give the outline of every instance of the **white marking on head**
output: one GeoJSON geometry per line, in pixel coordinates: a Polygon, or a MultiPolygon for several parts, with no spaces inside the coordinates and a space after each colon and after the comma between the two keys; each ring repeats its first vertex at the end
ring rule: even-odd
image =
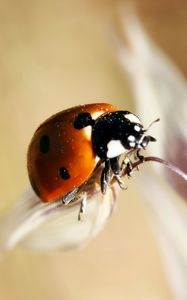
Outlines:
{"type": "Polygon", "coordinates": [[[133,142],[135,141],[135,137],[133,135],[129,135],[128,137],[128,141],[133,142]]]}
{"type": "Polygon", "coordinates": [[[129,114],[125,114],[125,118],[129,120],[130,122],[137,123],[141,124],[141,121],[140,120],[137,116],[132,113],[127,113],[129,114]]]}
{"type": "Polygon", "coordinates": [[[139,132],[141,129],[141,127],[137,125],[135,125],[134,128],[135,131],[139,132]]]}
{"type": "Polygon", "coordinates": [[[129,145],[130,147],[134,148],[136,144],[135,142],[130,142],[129,145]]]}
{"type": "Polygon", "coordinates": [[[111,140],[107,145],[108,150],[107,153],[107,157],[109,158],[113,158],[118,156],[122,154],[126,151],[125,147],[122,145],[120,140],[111,140]]]}

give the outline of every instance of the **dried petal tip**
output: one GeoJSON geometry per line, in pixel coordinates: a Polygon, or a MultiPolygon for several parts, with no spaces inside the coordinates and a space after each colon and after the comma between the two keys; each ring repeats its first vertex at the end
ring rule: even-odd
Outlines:
{"type": "Polygon", "coordinates": [[[0,251],[3,253],[17,246],[25,247],[33,250],[40,251],[65,250],[65,249],[81,247],[88,243],[88,241],[98,234],[102,229],[109,217],[116,199],[119,188],[117,184],[113,183],[104,196],[100,191],[99,179],[100,177],[100,170],[98,169],[86,184],[81,187],[81,192],[86,192],[87,196],[87,203],[86,210],[83,221],[78,221],[78,216],[80,208],[80,202],[78,201],[63,206],[61,200],[46,204],[41,202],[35,195],[31,189],[24,193],[10,213],[1,221],[0,228],[0,251]]]}

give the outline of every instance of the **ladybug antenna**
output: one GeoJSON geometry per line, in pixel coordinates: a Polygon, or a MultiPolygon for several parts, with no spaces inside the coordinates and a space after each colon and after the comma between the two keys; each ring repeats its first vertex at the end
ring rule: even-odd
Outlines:
{"type": "Polygon", "coordinates": [[[93,119],[92,118],[91,114],[87,112],[81,112],[83,113],[79,113],[77,117],[75,118],[74,123],[74,128],[77,129],[82,129],[88,126],[93,126],[95,124],[95,120],[93,119]]]}
{"type": "Polygon", "coordinates": [[[158,118],[156,119],[149,124],[148,128],[144,130],[145,132],[148,131],[153,124],[159,122],[160,120],[160,118],[158,118]]]}

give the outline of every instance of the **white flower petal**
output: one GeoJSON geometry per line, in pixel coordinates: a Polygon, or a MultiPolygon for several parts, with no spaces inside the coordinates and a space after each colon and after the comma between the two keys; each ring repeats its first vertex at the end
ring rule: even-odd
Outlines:
{"type": "Polygon", "coordinates": [[[105,195],[101,194],[99,181],[100,179],[100,170],[98,169],[86,184],[81,187],[82,192],[87,192],[87,203],[85,216],[83,221],[78,221],[78,216],[80,205],[80,201],[72,202],[67,205],[62,205],[60,200],[50,203],[42,203],[39,198],[37,198],[31,189],[24,193],[10,213],[1,220],[0,229],[0,251],[4,252],[11,249],[17,245],[27,247],[27,248],[39,251],[45,251],[81,247],[86,244],[89,240],[100,232],[111,214],[119,188],[119,186],[113,183],[105,195]]]}
{"type": "MultiPolygon", "coordinates": [[[[114,41],[116,45],[116,53],[119,61],[122,68],[129,76],[137,107],[138,114],[142,120],[145,126],[158,117],[162,120],[153,126],[149,131],[158,141],[149,145],[148,150],[150,149],[151,155],[155,155],[171,161],[187,173],[187,132],[186,128],[187,120],[187,84],[180,72],[164,53],[160,50],[148,36],[144,30],[141,23],[131,7],[125,6],[125,10],[122,13],[122,23],[124,35],[128,40],[128,45],[116,34],[114,41]]],[[[160,245],[161,254],[175,299],[186,300],[187,290],[186,280],[187,274],[187,215],[185,207],[181,206],[179,194],[176,202],[176,196],[173,190],[174,184],[177,192],[187,198],[187,188],[186,181],[179,178],[163,168],[152,168],[148,168],[145,172],[141,172],[142,178],[141,187],[145,192],[147,196],[145,200],[149,205],[151,212],[151,217],[160,245]],[[165,173],[169,175],[168,186],[166,179],[165,173]]]]}

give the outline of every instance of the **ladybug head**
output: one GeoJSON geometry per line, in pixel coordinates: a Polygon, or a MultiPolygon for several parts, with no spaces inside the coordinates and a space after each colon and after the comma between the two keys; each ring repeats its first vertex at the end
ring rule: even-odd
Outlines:
{"type": "Polygon", "coordinates": [[[81,129],[87,126],[92,126],[92,142],[93,148],[97,156],[102,159],[113,158],[131,150],[138,150],[142,148],[145,149],[149,142],[157,141],[156,139],[149,135],[145,135],[145,133],[152,124],[148,128],[148,129],[144,129],[142,124],[139,118],[135,115],[127,111],[115,111],[102,115],[95,120],[92,119],[91,115],[86,112],[79,114],[74,123],[74,127],[77,129],[81,129]]]}

